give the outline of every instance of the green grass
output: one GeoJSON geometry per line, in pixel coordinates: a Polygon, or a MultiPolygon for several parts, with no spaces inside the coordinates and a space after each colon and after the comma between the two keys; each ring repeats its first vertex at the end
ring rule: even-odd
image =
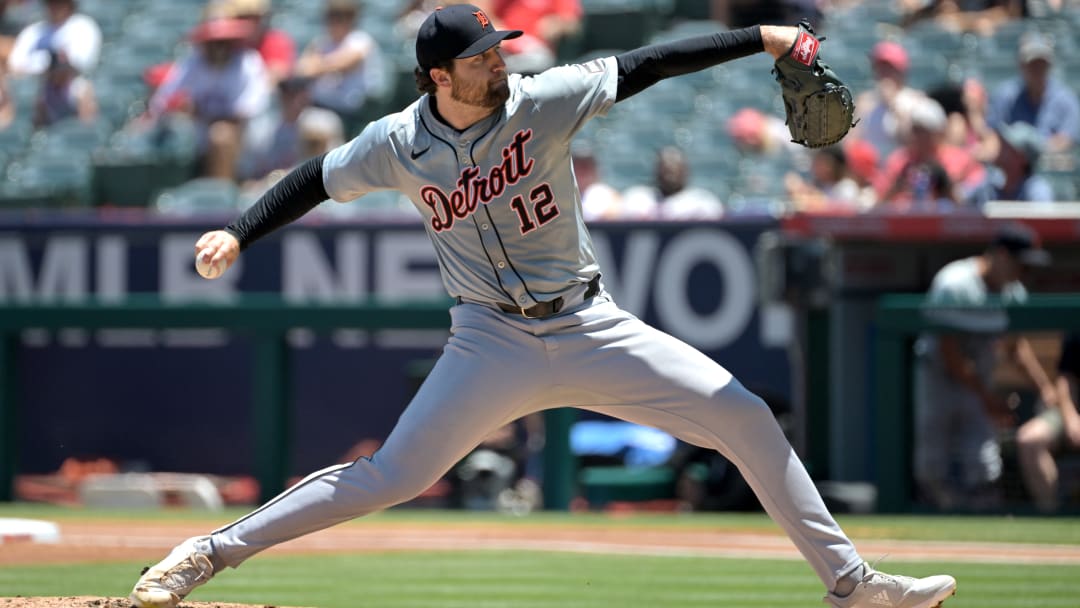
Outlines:
{"type": "MultiPolygon", "coordinates": [[[[728,607],[790,608],[820,605],[821,586],[807,565],[799,561],[715,558],[595,555],[518,551],[470,551],[462,552],[393,552],[377,554],[259,555],[239,569],[224,573],[190,599],[329,608],[471,608],[728,607]]],[[[915,563],[886,560],[879,565],[883,570],[917,576],[947,571],[961,581],[958,596],[948,602],[947,608],[1061,608],[1077,606],[1080,589],[1076,566],[1034,566],[1014,564],[915,563]]],[[[1072,518],[881,516],[841,516],[840,522],[853,539],[952,540],[1080,544],[1080,520],[1072,518]]],[[[377,525],[384,523],[483,525],[490,524],[543,527],[622,528],[631,536],[636,528],[734,530],[780,533],[778,526],[761,514],[641,515],[611,517],[599,514],[542,513],[522,519],[482,513],[396,510],[344,525],[377,525]]],[[[126,595],[143,562],[0,567],[0,596],[126,595]]],[[[0,517],[31,517],[58,520],[136,520],[204,522],[208,530],[243,514],[243,509],[219,513],[85,510],[13,504],[0,506],[0,517]]]]}
{"type": "MultiPolygon", "coordinates": [[[[366,555],[268,556],[256,558],[238,570],[226,572],[190,596],[192,600],[338,608],[376,607],[383,608],[578,608],[623,607],[736,608],[747,607],[792,608],[819,605],[821,586],[805,564],[795,561],[636,557],[516,552],[410,552],[366,555]]],[[[1074,567],[1042,566],[935,564],[894,564],[892,570],[916,576],[949,571],[961,581],[958,596],[946,604],[950,608],[1063,608],[1076,606],[1080,583],[1074,567]]],[[[137,575],[139,563],[69,566],[59,577],[56,567],[17,567],[0,569],[0,587],[5,595],[125,595],[137,575]]]]}

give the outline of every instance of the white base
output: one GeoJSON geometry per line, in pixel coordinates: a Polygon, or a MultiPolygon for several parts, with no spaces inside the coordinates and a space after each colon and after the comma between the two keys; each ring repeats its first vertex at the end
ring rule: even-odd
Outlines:
{"type": "Polygon", "coordinates": [[[60,539],[59,527],[56,523],[42,520],[11,518],[0,518],[0,545],[5,544],[21,542],[48,543],[57,543],[60,539]]]}

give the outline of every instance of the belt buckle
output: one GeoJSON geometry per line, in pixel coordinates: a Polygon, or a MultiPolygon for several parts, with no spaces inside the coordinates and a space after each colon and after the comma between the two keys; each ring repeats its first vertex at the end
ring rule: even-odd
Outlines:
{"type": "Polygon", "coordinates": [[[527,311],[529,310],[524,307],[520,307],[520,311],[522,316],[527,319],[538,319],[542,317],[536,316],[537,317],[531,316],[529,315],[527,311]]]}

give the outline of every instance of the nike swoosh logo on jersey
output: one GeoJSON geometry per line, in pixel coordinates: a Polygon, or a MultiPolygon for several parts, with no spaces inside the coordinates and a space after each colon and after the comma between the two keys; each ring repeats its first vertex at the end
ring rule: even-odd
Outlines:
{"type": "Polygon", "coordinates": [[[419,151],[413,150],[410,154],[412,160],[415,160],[426,153],[430,149],[430,145],[429,147],[423,149],[419,151]]]}

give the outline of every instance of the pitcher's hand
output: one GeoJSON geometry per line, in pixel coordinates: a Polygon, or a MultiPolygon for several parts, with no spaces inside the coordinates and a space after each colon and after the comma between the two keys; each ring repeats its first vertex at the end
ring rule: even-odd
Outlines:
{"type": "Polygon", "coordinates": [[[240,251],[240,245],[236,238],[228,232],[223,230],[216,230],[204,234],[197,242],[195,246],[195,264],[200,275],[212,279],[221,276],[238,258],[240,251]]]}

